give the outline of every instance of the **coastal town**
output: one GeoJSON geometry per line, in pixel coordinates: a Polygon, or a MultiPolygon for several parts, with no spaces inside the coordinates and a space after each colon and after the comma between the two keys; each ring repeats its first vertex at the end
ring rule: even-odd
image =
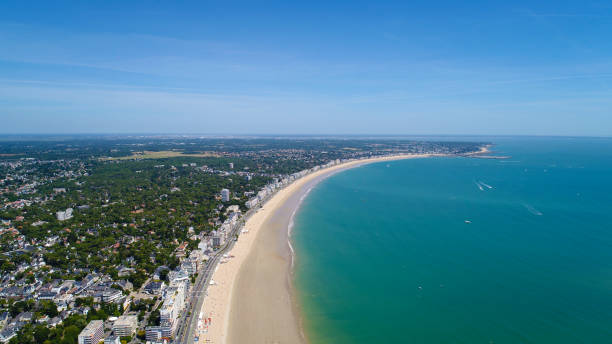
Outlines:
{"type": "Polygon", "coordinates": [[[54,140],[18,139],[8,138],[0,142],[0,291],[0,343],[153,343],[191,343],[198,340],[197,333],[213,321],[202,308],[202,300],[216,266],[232,259],[230,249],[239,236],[245,233],[244,222],[274,193],[308,174],[349,161],[400,154],[423,154],[466,155],[480,151],[484,143],[415,141],[409,140],[377,140],[257,138],[240,139],[166,137],[104,138],[65,138],[54,140]]]}

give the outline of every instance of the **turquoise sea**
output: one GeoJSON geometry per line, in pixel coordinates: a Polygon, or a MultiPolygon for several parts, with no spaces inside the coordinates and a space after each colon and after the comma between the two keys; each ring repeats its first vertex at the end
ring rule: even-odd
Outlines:
{"type": "Polygon", "coordinates": [[[296,215],[292,239],[296,251],[295,282],[309,341],[314,344],[325,343],[612,343],[612,139],[560,138],[485,138],[495,144],[494,153],[512,156],[504,161],[467,158],[433,158],[377,163],[341,172],[323,181],[312,190],[296,215]]]}

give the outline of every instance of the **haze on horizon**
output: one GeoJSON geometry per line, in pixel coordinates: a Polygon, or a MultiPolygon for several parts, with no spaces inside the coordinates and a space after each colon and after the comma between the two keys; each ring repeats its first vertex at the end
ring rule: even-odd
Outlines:
{"type": "Polygon", "coordinates": [[[286,2],[253,3],[204,1],[163,2],[2,1],[0,9],[0,134],[37,133],[151,133],[268,134],[557,135],[612,136],[612,4],[603,1],[485,2],[459,3],[447,1],[408,3],[402,1],[286,2]]]}

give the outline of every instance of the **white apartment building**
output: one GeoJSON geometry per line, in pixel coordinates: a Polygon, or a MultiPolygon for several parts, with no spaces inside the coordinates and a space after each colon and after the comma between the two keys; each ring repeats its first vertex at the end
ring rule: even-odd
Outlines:
{"type": "Polygon", "coordinates": [[[186,284],[182,282],[176,282],[178,283],[173,283],[166,289],[165,294],[164,301],[160,310],[160,324],[168,324],[173,334],[175,330],[178,322],[177,320],[179,317],[185,306],[186,284]]]}
{"type": "Polygon", "coordinates": [[[73,210],[72,208],[68,208],[64,211],[60,211],[56,212],[56,216],[59,221],[64,221],[69,219],[73,217],[73,210]]]}
{"type": "Polygon", "coordinates": [[[78,344],[98,344],[102,340],[104,333],[104,324],[102,320],[92,320],[81,332],[78,337],[78,344]]]}
{"type": "Polygon", "coordinates": [[[104,291],[103,290],[102,298],[102,302],[110,303],[115,301],[122,297],[123,295],[122,291],[117,289],[111,288],[108,289],[104,291]]]}
{"type": "Polygon", "coordinates": [[[121,344],[120,339],[120,337],[118,336],[112,335],[114,336],[110,336],[104,339],[104,344],[121,344]]]}
{"type": "Polygon", "coordinates": [[[147,342],[153,342],[155,343],[160,341],[163,335],[162,334],[162,327],[160,326],[147,326],[145,330],[145,338],[147,342]]]}
{"type": "Polygon", "coordinates": [[[259,200],[257,197],[255,197],[246,202],[245,205],[248,209],[250,209],[254,207],[258,204],[259,200]]]}
{"type": "Polygon", "coordinates": [[[136,330],[138,326],[138,317],[135,315],[122,315],[114,322],[112,328],[114,335],[119,336],[131,336],[136,330]]]}
{"type": "Polygon", "coordinates": [[[230,191],[227,189],[222,189],[221,192],[221,197],[223,202],[229,202],[230,200],[230,191]]]}

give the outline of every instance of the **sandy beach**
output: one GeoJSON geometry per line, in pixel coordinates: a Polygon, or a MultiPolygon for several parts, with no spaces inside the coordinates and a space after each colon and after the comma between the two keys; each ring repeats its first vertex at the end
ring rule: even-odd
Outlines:
{"type": "Polygon", "coordinates": [[[245,233],[241,234],[230,254],[233,258],[219,265],[212,278],[214,284],[209,286],[202,308],[205,318],[211,318],[211,322],[206,329],[198,329],[199,342],[208,343],[302,343],[307,342],[301,329],[298,309],[293,295],[291,268],[292,256],[288,230],[292,216],[309,190],[321,180],[339,171],[369,163],[390,160],[431,157],[431,154],[416,154],[381,157],[348,162],[317,171],[301,178],[279,191],[258,210],[245,224],[245,233]]]}

